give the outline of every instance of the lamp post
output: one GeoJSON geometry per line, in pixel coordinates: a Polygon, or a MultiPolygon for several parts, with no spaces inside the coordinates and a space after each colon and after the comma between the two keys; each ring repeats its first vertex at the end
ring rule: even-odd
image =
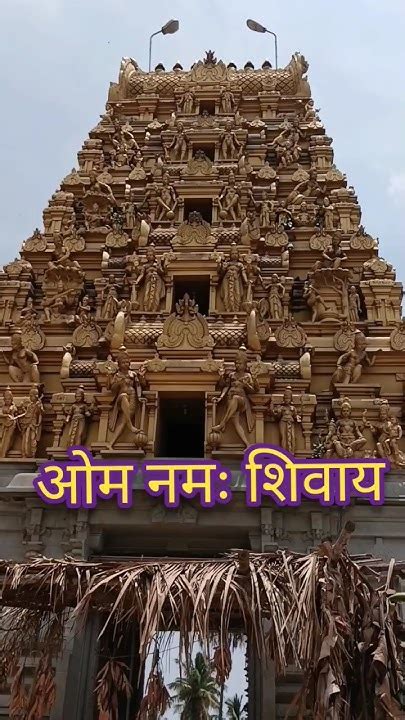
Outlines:
{"type": "Polygon", "coordinates": [[[150,36],[149,45],[149,72],[151,71],[152,51],[152,40],[156,35],[161,34],[165,35],[168,34],[173,34],[178,31],[179,27],[179,21],[177,20],[171,19],[158,31],[154,33],[150,36]]]}
{"type": "Polygon", "coordinates": [[[271,34],[274,38],[275,48],[275,68],[278,69],[278,52],[277,35],[273,31],[269,30],[265,27],[259,23],[251,19],[247,19],[246,23],[249,29],[256,32],[265,33],[271,34]]]}

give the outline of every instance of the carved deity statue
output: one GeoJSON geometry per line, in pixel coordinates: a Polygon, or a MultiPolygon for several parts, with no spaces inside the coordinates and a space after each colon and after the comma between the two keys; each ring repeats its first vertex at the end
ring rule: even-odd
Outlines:
{"type": "Polygon", "coordinates": [[[75,393],[75,400],[69,407],[65,408],[65,421],[68,427],[68,438],[67,447],[79,445],[83,445],[86,441],[88,421],[92,416],[94,411],[91,405],[85,399],[85,392],[83,386],[79,386],[75,393]]]}
{"type": "Polygon", "coordinates": [[[346,259],[347,261],[347,256],[341,247],[341,237],[339,233],[336,233],[332,238],[332,242],[325,250],[322,254],[322,260],[317,261],[314,265],[314,270],[325,268],[333,270],[337,270],[346,259]]]}
{"type": "Polygon", "coordinates": [[[331,203],[328,197],[324,196],[322,204],[318,206],[317,210],[316,219],[316,224],[319,228],[321,232],[332,232],[335,228],[334,216],[335,208],[331,203]]]}
{"type": "Polygon", "coordinates": [[[178,197],[176,191],[170,181],[170,177],[168,173],[164,173],[162,180],[162,187],[157,195],[156,221],[167,220],[173,220],[175,216],[175,212],[178,204],[178,197]]]}
{"type": "Polygon", "coordinates": [[[285,281],[284,277],[280,279],[278,275],[274,273],[271,278],[269,285],[265,288],[268,294],[268,300],[269,318],[272,320],[281,320],[285,317],[284,308],[284,299],[286,295],[285,281]]]}
{"type": "Polygon", "coordinates": [[[144,288],[143,305],[142,309],[147,312],[158,312],[162,299],[165,297],[166,291],[164,279],[164,263],[157,257],[153,246],[148,246],[146,253],[146,261],[141,265],[140,272],[134,284],[136,288],[143,286],[144,288]]]}
{"type": "Polygon", "coordinates": [[[39,383],[39,371],[38,367],[39,361],[37,355],[23,346],[22,335],[19,330],[11,335],[11,354],[9,360],[9,374],[12,381],[16,383],[39,383]]]}
{"type": "Polygon", "coordinates": [[[232,170],[229,174],[228,183],[222,190],[218,199],[219,215],[222,220],[230,220],[236,222],[240,220],[241,216],[240,189],[236,184],[234,172],[233,174],[232,170]]]}
{"type": "Polygon", "coordinates": [[[367,440],[362,434],[364,423],[358,423],[351,418],[351,404],[349,398],[343,398],[341,402],[341,414],[339,420],[331,420],[328,433],[325,440],[325,457],[329,458],[331,457],[348,458],[355,457],[359,451],[364,450],[367,440]]]}
{"type": "Polygon", "coordinates": [[[225,125],[225,128],[220,138],[220,147],[221,155],[224,160],[232,160],[236,158],[241,148],[241,145],[236,136],[236,133],[232,129],[232,123],[228,121],[225,125]]]}
{"type": "Polygon", "coordinates": [[[261,235],[260,228],[260,221],[255,211],[254,207],[248,207],[246,215],[240,226],[240,235],[242,244],[250,247],[252,243],[257,243],[260,239],[261,235]]]}
{"type": "Polygon", "coordinates": [[[29,397],[23,405],[18,421],[22,436],[22,458],[34,458],[36,455],[37,447],[41,434],[43,413],[44,409],[40,398],[38,388],[34,385],[29,392],[29,397]]]}
{"type": "Polygon", "coordinates": [[[299,144],[302,134],[299,125],[299,121],[296,117],[292,123],[288,120],[283,123],[281,131],[272,142],[268,145],[268,149],[274,149],[276,156],[278,165],[282,167],[286,167],[294,163],[298,162],[301,152],[301,148],[299,144]]]}
{"type": "Polygon", "coordinates": [[[213,426],[212,431],[223,433],[230,422],[232,423],[239,438],[246,447],[250,444],[249,440],[241,421],[241,416],[245,416],[248,433],[252,433],[254,426],[254,421],[250,402],[249,395],[258,391],[257,381],[247,369],[247,363],[246,350],[242,347],[238,353],[235,363],[235,372],[226,372],[223,367],[219,369],[220,377],[220,384],[223,388],[219,398],[214,398],[215,405],[219,404],[222,400],[226,400],[226,407],[224,415],[220,423],[213,426]]]}
{"type": "Polygon", "coordinates": [[[287,207],[291,204],[298,206],[308,198],[318,199],[319,198],[323,198],[325,194],[324,191],[319,184],[317,178],[317,172],[316,168],[310,168],[307,179],[299,181],[286,200],[287,207]]]}
{"type": "Polygon", "coordinates": [[[291,386],[287,386],[284,391],[282,403],[271,407],[272,415],[279,421],[280,441],[281,447],[294,455],[296,447],[296,424],[301,422],[301,417],[298,413],[294,404],[291,386]]]}
{"type": "Polygon", "coordinates": [[[262,199],[260,203],[260,224],[261,228],[268,229],[272,226],[272,223],[276,220],[275,209],[276,204],[274,200],[270,198],[267,191],[262,191],[262,199]]]}
{"type": "Polygon", "coordinates": [[[349,289],[348,297],[349,315],[349,321],[355,323],[359,321],[360,314],[361,310],[361,303],[359,294],[357,292],[356,288],[353,284],[349,289]]]}
{"type": "Polygon", "coordinates": [[[5,459],[12,448],[17,428],[17,423],[18,409],[15,403],[11,389],[8,387],[3,393],[3,401],[0,413],[0,420],[2,431],[0,446],[0,457],[5,459]]]}
{"type": "Polygon", "coordinates": [[[329,310],[321,296],[310,282],[306,281],[304,285],[303,296],[308,306],[312,312],[312,322],[316,322],[322,319],[322,315],[329,310]]]}
{"type": "Polygon", "coordinates": [[[403,435],[402,428],[397,418],[387,402],[383,402],[380,406],[379,415],[377,422],[370,422],[366,420],[366,410],[364,416],[365,426],[368,427],[376,438],[376,448],[378,457],[389,460],[392,468],[398,468],[405,467],[405,455],[399,448],[398,444],[403,435]]]}
{"type": "Polygon", "coordinates": [[[139,429],[134,424],[136,412],[138,405],[145,402],[145,398],[142,397],[142,388],[145,387],[144,371],[135,372],[130,369],[130,359],[126,349],[122,347],[117,357],[118,370],[110,377],[109,387],[114,397],[114,405],[109,420],[109,429],[112,434],[108,445],[112,448],[126,428],[133,433],[138,433],[139,429]]]}
{"type": "Polygon", "coordinates": [[[101,313],[101,318],[108,320],[113,320],[118,312],[119,303],[118,294],[117,290],[115,286],[111,286],[107,288],[107,293],[102,306],[101,313]]]}
{"type": "Polygon", "coordinates": [[[167,160],[169,153],[173,160],[179,160],[183,162],[187,159],[188,145],[189,143],[187,134],[181,121],[177,121],[176,126],[176,133],[172,141],[168,146],[164,148],[166,157],[167,160]]]}
{"type": "Polygon", "coordinates": [[[371,366],[375,364],[375,354],[370,358],[366,351],[366,346],[367,342],[366,338],[362,332],[358,331],[354,335],[354,344],[352,349],[342,354],[337,361],[337,367],[332,377],[332,383],[345,385],[359,382],[364,364],[371,366]]]}
{"type": "Polygon", "coordinates": [[[234,96],[232,92],[228,89],[223,89],[221,93],[221,112],[228,115],[232,115],[235,111],[236,107],[234,96]]]}
{"type": "Polygon", "coordinates": [[[180,99],[179,104],[179,110],[186,115],[190,115],[194,113],[195,98],[194,93],[190,90],[186,90],[180,99]]]}
{"type": "Polygon", "coordinates": [[[248,279],[245,267],[240,258],[238,247],[232,245],[228,258],[219,261],[218,268],[218,274],[221,279],[221,286],[220,293],[226,312],[239,312],[242,308],[242,304],[244,300],[245,290],[248,284],[248,279]]]}

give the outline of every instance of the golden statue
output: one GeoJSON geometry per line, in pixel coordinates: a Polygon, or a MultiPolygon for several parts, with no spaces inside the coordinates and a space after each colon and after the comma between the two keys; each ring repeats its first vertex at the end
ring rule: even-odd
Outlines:
{"type": "Polygon", "coordinates": [[[325,457],[329,458],[332,457],[347,458],[356,457],[359,451],[363,451],[367,441],[362,432],[365,423],[360,424],[351,419],[351,413],[352,407],[349,398],[343,398],[341,402],[341,414],[339,419],[330,421],[328,434],[325,440],[325,457]]]}
{"type": "Polygon", "coordinates": [[[11,339],[11,345],[12,351],[9,360],[9,373],[11,380],[15,383],[39,383],[40,379],[38,366],[39,362],[37,355],[23,346],[21,330],[12,334],[11,339]]]}
{"type": "Polygon", "coordinates": [[[17,426],[18,407],[15,403],[11,389],[8,386],[3,393],[3,403],[1,408],[0,415],[2,430],[2,434],[0,448],[0,457],[5,459],[12,447],[17,426]]]}
{"type": "Polygon", "coordinates": [[[147,312],[158,312],[162,300],[165,296],[166,290],[164,279],[164,266],[160,259],[156,258],[156,254],[153,247],[149,246],[146,251],[146,259],[134,284],[136,289],[143,285],[144,287],[143,305],[142,309],[147,312]]]}
{"type": "Polygon", "coordinates": [[[237,312],[241,311],[245,293],[245,289],[248,285],[248,279],[245,267],[241,260],[237,246],[234,243],[231,247],[228,259],[220,260],[218,267],[218,274],[221,280],[221,284],[220,293],[226,312],[237,312]]]}
{"type": "Polygon", "coordinates": [[[85,397],[84,386],[79,386],[75,393],[75,399],[71,406],[65,409],[65,421],[68,426],[68,447],[84,444],[86,439],[88,420],[92,416],[94,411],[90,404],[86,402],[85,397]]]}
{"type": "Polygon", "coordinates": [[[376,447],[378,457],[389,460],[392,468],[398,468],[405,467],[405,455],[399,448],[398,444],[403,434],[401,425],[394,413],[391,409],[389,403],[386,401],[380,405],[378,421],[374,422],[367,421],[366,416],[367,411],[364,412],[363,417],[365,422],[365,426],[368,427],[376,438],[376,447]]]}
{"type": "Polygon", "coordinates": [[[138,404],[147,402],[142,396],[142,388],[146,385],[143,371],[134,372],[130,368],[130,359],[125,347],[122,347],[117,357],[118,370],[110,377],[109,387],[114,397],[114,405],[109,420],[109,429],[112,434],[108,445],[112,448],[126,428],[133,433],[139,433],[140,431],[134,424],[136,411],[138,404]]]}
{"type": "Polygon", "coordinates": [[[358,331],[354,333],[354,341],[353,348],[347,352],[343,353],[338,359],[336,369],[332,377],[332,383],[345,385],[358,382],[361,376],[363,365],[367,364],[370,366],[374,365],[375,359],[375,354],[370,358],[366,351],[366,346],[367,342],[366,338],[362,332],[358,331]]]}
{"type": "Polygon", "coordinates": [[[297,411],[293,401],[293,395],[291,386],[287,386],[285,389],[282,404],[270,407],[272,415],[279,421],[280,439],[280,446],[294,455],[296,447],[296,424],[301,422],[301,417],[297,411]]]}
{"type": "Polygon", "coordinates": [[[226,372],[223,366],[219,369],[220,379],[220,383],[223,387],[221,394],[218,398],[214,398],[213,401],[216,405],[226,398],[226,409],[222,421],[212,427],[212,431],[223,433],[230,421],[232,423],[239,438],[246,447],[250,444],[248,437],[241,423],[241,415],[245,416],[248,433],[252,433],[254,426],[254,420],[250,402],[249,395],[258,391],[258,387],[257,382],[250,372],[247,371],[247,360],[245,348],[240,348],[235,361],[235,372],[226,372]]]}
{"type": "Polygon", "coordinates": [[[218,199],[219,214],[220,218],[235,221],[239,221],[241,217],[240,190],[236,184],[234,172],[233,174],[232,170],[229,174],[228,184],[223,188],[218,199]]]}
{"type": "Polygon", "coordinates": [[[36,454],[38,442],[41,436],[42,420],[44,409],[40,398],[38,388],[34,385],[29,392],[29,398],[23,404],[22,412],[18,417],[18,422],[22,435],[22,458],[34,458],[36,454]]]}

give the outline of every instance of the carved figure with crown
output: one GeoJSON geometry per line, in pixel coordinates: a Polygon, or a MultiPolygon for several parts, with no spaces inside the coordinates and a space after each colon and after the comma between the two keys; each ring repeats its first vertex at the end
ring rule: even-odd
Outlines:
{"type": "Polygon", "coordinates": [[[235,360],[235,371],[226,371],[224,366],[220,366],[219,373],[220,377],[219,384],[222,389],[221,393],[218,398],[214,398],[214,405],[220,405],[223,401],[225,405],[225,410],[222,418],[220,422],[212,426],[212,432],[222,434],[225,430],[228,424],[232,424],[240,441],[241,441],[244,447],[250,444],[249,436],[252,432],[254,427],[253,413],[249,396],[258,391],[258,386],[257,381],[254,377],[248,370],[247,356],[245,347],[241,347],[235,360]]]}

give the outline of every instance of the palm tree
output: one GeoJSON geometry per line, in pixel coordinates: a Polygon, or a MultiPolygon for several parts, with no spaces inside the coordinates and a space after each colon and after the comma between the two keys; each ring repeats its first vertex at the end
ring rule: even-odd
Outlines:
{"type": "Polygon", "coordinates": [[[202,653],[197,653],[194,663],[193,662],[185,678],[178,677],[174,682],[169,685],[170,689],[175,691],[176,711],[181,712],[180,720],[208,720],[209,716],[209,710],[218,707],[219,690],[202,653]]]}
{"type": "Polygon", "coordinates": [[[242,705],[243,701],[243,696],[238,696],[236,693],[235,696],[227,699],[225,704],[227,709],[227,715],[226,717],[230,720],[245,720],[246,716],[245,711],[245,706],[242,705]]]}

